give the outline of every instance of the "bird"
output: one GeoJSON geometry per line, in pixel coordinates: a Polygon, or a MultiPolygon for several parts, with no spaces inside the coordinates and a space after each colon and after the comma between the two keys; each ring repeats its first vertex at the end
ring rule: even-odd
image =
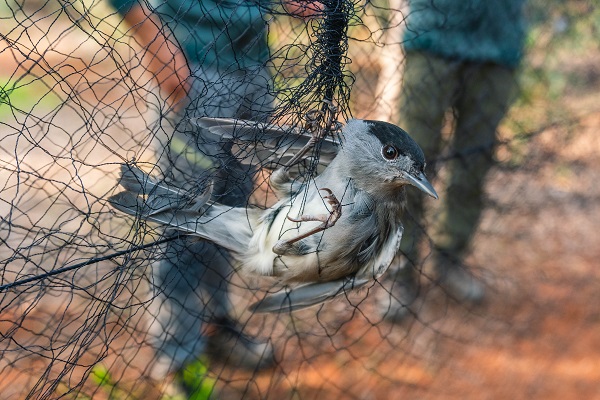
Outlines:
{"type": "Polygon", "coordinates": [[[246,274],[274,277],[286,288],[249,306],[255,312],[272,312],[293,311],[317,305],[364,286],[382,276],[398,253],[403,231],[401,219],[406,200],[406,187],[411,185],[437,200],[438,196],[425,174],[425,157],[419,145],[401,128],[388,122],[357,119],[350,119],[328,136],[311,129],[236,119],[200,117],[190,120],[193,124],[209,133],[215,140],[232,142],[232,151],[242,163],[275,166],[270,178],[270,185],[279,200],[269,208],[225,206],[211,199],[212,183],[208,183],[194,193],[184,191],[150,175],[130,163],[122,164],[119,183],[126,190],[109,197],[109,203],[119,211],[212,242],[229,250],[238,271],[246,274]],[[290,167],[302,159],[318,160],[313,156],[305,156],[307,149],[317,146],[319,171],[305,179],[294,176],[290,167]]]}

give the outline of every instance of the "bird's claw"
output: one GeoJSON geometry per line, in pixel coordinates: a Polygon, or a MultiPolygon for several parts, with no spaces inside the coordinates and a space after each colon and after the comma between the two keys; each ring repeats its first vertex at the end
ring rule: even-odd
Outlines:
{"type": "Polygon", "coordinates": [[[290,221],[295,222],[319,221],[323,223],[318,227],[320,231],[328,228],[334,226],[337,221],[341,215],[341,205],[339,201],[333,193],[329,188],[323,188],[319,189],[328,193],[327,195],[323,197],[331,207],[331,211],[329,214],[309,215],[301,215],[300,218],[287,217],[290,221]]]}
{"type": "Polygon", "coordinates": [[[341,216],[342,209],[341,204],[337,198],[332,191],[328,188],[319,189],[328,193],[326,196],[322,197],[327,200],[328,203],[331,207],[331,211],[325,222],[326,225],[324,229],[334,226],[337,221],[341,216]]]}
{"type": "Polygon", "coordinates": [[[337,115],[339,110],[337,106],[330,100],[324,98],[323,103],[325,104],[323,112],[327,114],[327,123],[324,132],[329,133],[332,135],[340,131],[343,125],[337,120],[337,115]]]}
{"type": "Polygon", "coordinates": [[[327,192],[328,194],[323,197],[331,207],[331,210],[329,214],[310,215],[302,215],[298,218],[287,216],[290,221],[299,223],[313,221],[322,223],[320,225],[302,234],[290,239],[284,240],[280,240],[274,245],[273,250],[275,253],[281,255],[291,248],[293,244],[305,238],[329,228],[333,227],[342,215],[342,209],[341,204],[337,198],[329,188],[321,188],[320,190],[327,192]]]}

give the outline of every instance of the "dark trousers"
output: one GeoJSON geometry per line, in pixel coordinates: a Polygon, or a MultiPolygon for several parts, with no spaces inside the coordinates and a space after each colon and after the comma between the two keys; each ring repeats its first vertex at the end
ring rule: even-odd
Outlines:
{"type": "MultiPolygon", "coordinates": [[[[196,190],[210,179],[214,182],[213,200],[232,206],[246,206],[253,187],[252,169],[239,163],[232,155],[228,144],[217,141],[211,134],[202,131],[188,122],[186,118],[207,116],[212,117],[261,118],[267,115],[274,99],[269,92],[270,78],[266,71],[243,71],[225,76],[205,68],[198,68],[194,73],[193,89],[190,95],[191,101],[184,111],[172,119],[173,128],[161,126],[161,133],[157,134],[155,143],[160,171],[166,180],[188,190],[196,190]]],[[[157,353],[157,359],[151,374],[159,379],[193,361],[203,352],[206,342],[201,333],[203,323],[219,319],[228,315],[231,308],[228,292],[228,282],[233,271],[228,251],[211,243],[190,237],[182,237],[165,244],[153,268],[154,299],[151,307],[152,317],[150,329],[150,340],[157,353]]]]}

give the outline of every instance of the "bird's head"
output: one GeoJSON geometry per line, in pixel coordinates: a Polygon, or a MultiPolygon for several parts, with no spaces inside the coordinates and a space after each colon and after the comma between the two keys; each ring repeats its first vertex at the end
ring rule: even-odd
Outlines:
{"type": "Polygon", "coordinates": [[[411,185],[437,199],[438,195],[424,174],[425,160],[423,152],[416,142],[402,129],[395,125],[381,121],[359,120],[350,120],[344,128],[344,140],[343,151],[346,155],[350,165],[349,170],[351,177],[361,186],[370,191],[381,191],[384,195],[397,190],[406,185],[411,185]]]}

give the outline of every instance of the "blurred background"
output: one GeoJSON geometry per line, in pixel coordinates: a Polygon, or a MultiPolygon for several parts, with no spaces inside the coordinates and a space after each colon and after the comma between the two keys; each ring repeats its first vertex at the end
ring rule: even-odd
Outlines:
{"type": "MultiPolygon", "coordinates": [[[[177,103],[162,91],[137,32],[109,2],[96,0],[0,0],[0,398],[144,399],[149,398],[341,399],[532,398],[594,398],[600,396],[600,297],[598,227],[600,223],[600,135],[600,8],[596,1],[525,1],[523,9],[523,52],[510,68],[517,89],[495,131],[498,142],[483,146],[495,160],[484,179],[482,214],[467,248],[460,254],[460,265],[486,294],[471,302],[450,295],[431,262],[441,245],[435,230],[444,198],[431,205],[418,225],[424,232],[421,250],[403,270],[396,268],[370,289],[305,311],[255,316],[246,309],[270,287],[262,278],[227,275],[233,318],[247,336],[273,345],[275,362],[267,368],[239,368],[232,362],[202,355],[163,380],[196,389],[174,394],[151,372],[158,357],[149,330],[157,297],[151,261],[161,258],[160,246],[152,245],[163,233],[116,213],[105,200],[116,191],[120,163],[134,160],[147,169],[161,161],[156,146],[177,122],[177,103]],[[406,305],[394,282],[407,270],[413,271],[415,295],[406,305]],[[405,314],[395,320],[385,311],[405,309],[405,314]]],[[[402,106],[409,82],[410,50],[411,16],[430,2],[377,1],[344,3],[348,29],[342,27],[340,69],[330,82],[315,71],[333,59],[325,51],[331,44],[331,2],[313,18],[294,16],[280,3],[249,2],[258,12],[269,51],[262,66],[269,70],[273,120],[298,121],[323,100],[323,90],[332,88],[342,121],[350,117],[401,122],[407,117],[402,106]]],[[[430,162],[437,170],[437,189],[451,172],[451,164],[461,159],[468,167],[469,159],[449,145],[460,114],[445,108],[441,129],[441,149],[430,162]]],[[[500,99],[493,92],[484,92],[477,101],[482,109],[500,99]]],[[[461,2],[460,12],[474,12],[480,2],[461,2]]],[[[216,82],[224,82],[233,72],[225,67],[216,82]]],[[[145,8],[159,10],[169,4],[147,3],[145,8]]],[[[256,191],[253,197],[264,204],[264,192],[256,191]]],[[[209,69],[208,56],[196,64],[209,69]]],[[[420,67],[421,78],[435,74],[420,67]]],[[[202,89],[186,96],[202,98],[202,89]]]]}

